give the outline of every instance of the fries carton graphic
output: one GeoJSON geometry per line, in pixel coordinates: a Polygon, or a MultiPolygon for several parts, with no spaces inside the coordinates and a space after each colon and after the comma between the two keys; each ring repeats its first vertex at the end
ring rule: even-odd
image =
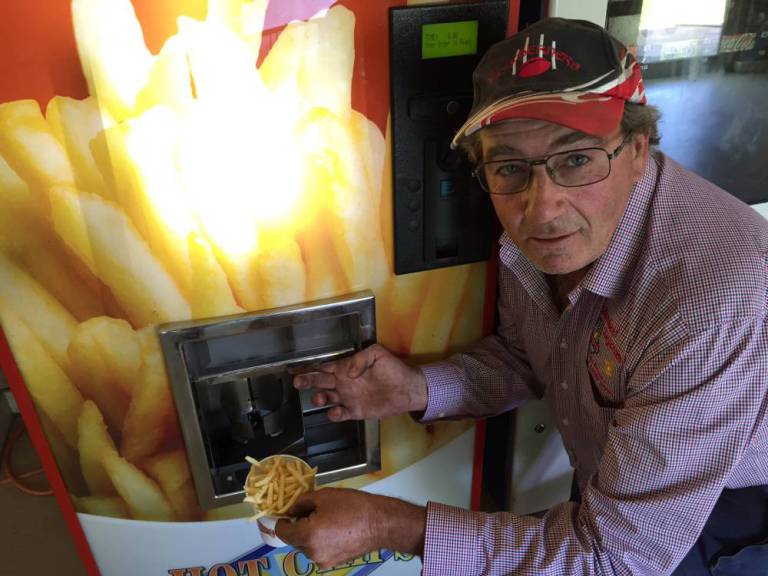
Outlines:
{"type": "MultiPolygon", "coordinates": [[[[485,264],[475,264],[397,277],[392,270],[391,173],[385,99],[366,107],[355,47],[362,42],[355,12],[341,4],[265,30],[271,9],[287,11],[264,0],[214,0],[193,2],[155,49],[148,49],[153,9],[160,13],[173,3],[103,0],[56,0],[54,9],[72,16],[59,24],[73,38],[84,81],[79,97],[37,91],[0,98],[0,323],[74,508],[84,516],[139,521],[184,523],[243,518],[252,514],[247,504],[205,512],[198,506],[155,327],[158,323],[260,310],[368,289],[376,293],[379,342],[402,354],[436,358],[480,337],[485,264]]],[[[424,428],[404,417],[382,422],[382,471],[341,482],[343,486],[360,488],[385,480],[466,434],[470,424],[451,422],[424,428]]]]}

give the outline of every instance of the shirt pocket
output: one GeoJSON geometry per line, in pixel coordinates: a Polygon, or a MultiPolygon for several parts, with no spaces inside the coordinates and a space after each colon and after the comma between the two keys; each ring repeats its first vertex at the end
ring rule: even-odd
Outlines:
{"type": "Polygon", "coordinates": [[[600,408],[613,410],[623,407],[625,399],[626,376],[624,366],[624,354],[609,331],[599,322],[591,336],[587,354],[586,365],[591,391],[591,400],[600,408]]]}

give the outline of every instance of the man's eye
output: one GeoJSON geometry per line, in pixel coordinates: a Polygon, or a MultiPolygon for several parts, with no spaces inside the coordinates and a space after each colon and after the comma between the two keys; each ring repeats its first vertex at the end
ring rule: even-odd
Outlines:
{"type": "Polygon", "coordinates": [[[497,166],[496,170],[495,175],[499,177],[506,177],[517,176],[525,172],[524,166],[516,163],[505,163],[497,166]]]}
{"type": "Polygon", "coordinates": [[[588,155],[580,153],[575,153],[567,156],[564,164],[568,167],[581,167],[589,163],[591,159],[588,155]]]}

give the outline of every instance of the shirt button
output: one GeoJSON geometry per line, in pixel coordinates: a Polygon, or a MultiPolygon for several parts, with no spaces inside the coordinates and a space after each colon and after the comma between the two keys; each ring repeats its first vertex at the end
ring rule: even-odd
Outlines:
{"type": "Polygon", "coordinates": [[[560,384],[560,385],[563,390],[567,390],[568,388],[568,384],[566,381],[562,381],[560,384]]]}
{"type": "Polygon", "coordinates": [[[444,412],[440,412],[438,415],[438,418],[443,418],[445,417],[445,413],[444,412]]]}
{"type": "Polygon", "coordinates": [[[560,348],[562,349],[566,349],[567,347],[567,343],[565,339],[562,339],[560,342],[560,348]]]}
{"type": "Polygon", "coordinates": [[[569,421],[568,418],[563,418],[562,420],[562,424],[565,426],[567,426],[569,425],[569,421]]]}

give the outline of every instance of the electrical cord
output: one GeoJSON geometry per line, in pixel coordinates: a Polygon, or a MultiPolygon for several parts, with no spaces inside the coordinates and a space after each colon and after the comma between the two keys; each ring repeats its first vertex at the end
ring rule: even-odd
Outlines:
{"type": "Polygon", "coordinates": [[[19,474],[15,473],[12,466],[12,454],[17,441],[23,436],[26,430],[22,423],[11,430],[8,437],[4,451],[3,449],[0,471],[6,470],[6,478],[0,478],[0,486],[13,486],[24,493],[33,496],[49,496],[53,495],[53,491],[49,489],[45,490],[40,490],[34,489],[22,483],[22,480],[36,476],[45,472],[42,468],[19,474]]]}

